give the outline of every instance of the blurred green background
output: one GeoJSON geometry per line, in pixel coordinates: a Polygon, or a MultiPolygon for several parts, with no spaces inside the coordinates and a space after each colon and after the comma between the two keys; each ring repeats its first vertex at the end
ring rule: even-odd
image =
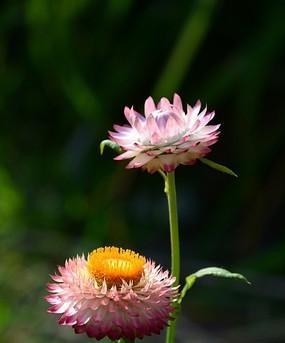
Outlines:
{"type": "MultiPolygon", "coordinates": [[[[125,171],[123,162],[114,162],[111,150],[99,157],[99,144],[114,123],[124,123],[123,106],[132,105],[141,110],[146,96],[153,95],[157,101],[160,96],[171,96],[176,90],[184,101],[193,104],[198,98],[212,110],[216,110],[216,123],[222,122],[222,134],[209,157],[234,169],[239,175],[238,180],[201,165],[176,169],[182,244],[183,276],[205,266],[216,265],[246,274],[253,283],[252,287],[230,281],[205,279],[195,286],[185,302],[180,322],[177,342],[214,343],[278,343],[285,342],[285,276],[284,271],[285,251],[284,212],[285,174],[284,133],[285,117],[283,107],[285,70],[284,65],[285,1],[230,1],[198,0],[194,1],[70,0],[3,1],[0,6],[0,236],[0,315],[1,343],[88,342],[88,337],[73,334],[71,328],[58,327],[55,316],[46,314],[47,304],[43,299],[49,276],[68,257],[105,245],[117,245],[134,249],[168,267],[170,261],[167,210],[161,177],[137,170],[125,171]]],[[[161,337],[146,338],[145,342],[163,342],[161,337]]]]}

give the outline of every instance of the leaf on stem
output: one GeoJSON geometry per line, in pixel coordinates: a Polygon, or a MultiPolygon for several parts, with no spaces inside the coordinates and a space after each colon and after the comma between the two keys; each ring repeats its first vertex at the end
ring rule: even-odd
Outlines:
{"type": "Polygon", "coordinates": [[[233,171],[229,168],[227,167],[210,160],[206,158],[200,158],[199,160],[203,163],[207,165],[212,168],[224,173],[231,175],[235,177],[238,177],[238,175],[233,171]]]}
{"type": "Polygon", "coordinates": [[[206,276],[210,276],[226,278],[230,278],[242,280],[248,284],[250,284],[250,282],[242,275],[237,273],[233,273],[225,269],[217,267],[209,267],[201,269],[199,271],[186,277],[186,282],[181,292],[178,300],[178,304],[182,304],[181,303],[187,292],[194,284],[197,279],[206,276]]]}
{"type": "Polygon", "coordinates": [[[247,284],[251,284],[250,283],[243,275],[237,273],[233,273],[225,269],[217,267],[206,267],[208,268],[204,268],[198,271],[194,274],[197,278],[200,278],[206,276],[213,276],[217,277],[230,278],[239,279],[247,283],[247,284]]]}
{"type": "Polygon", "coordinates": [[[118,153],[122,153],[122,150],[118,144],[110,140],[103,140],[100,144],[100,153],[102,156],[105,148],[105,146],[106,146],[110,148],[116,152],[118,153]]]}

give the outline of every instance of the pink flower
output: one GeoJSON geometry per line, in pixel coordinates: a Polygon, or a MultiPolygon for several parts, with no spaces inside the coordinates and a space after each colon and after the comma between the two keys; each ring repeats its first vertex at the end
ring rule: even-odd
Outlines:
{"type": "Polygon", "coordinates": [[[65,266],[58,266],[59,275],[51,276],[55,283],[48,284],[48,291],[53,294],[47,296],[46,300],[52,305],[47,311],[51,313],[60,313],[59,324],[72,326],[76,333],[84,333],[99,340],[107,336],[112,340],[123,338],[132,340],[136,338],[142,338],[146,335],[157,334],[167,325],[168,320],[172,319],[171,314],[174,310],[173,303],[177,299],[178,288],[173,286],[175,278],[169,275],[168,271],[164,271],[152,261],[148,261],[142,256],[130,250],[126,250],[113,247],[106,247],[95,250],[89,255],[87,261],[83,256],[70,259],[65,262],[65,266]]]}
{"type": "Polygon", "coordinates": [[[208,113],[206,108],[200,113],[201,105],[199,99],[193,108],[187,104],[187,112],[185,113],[183,108],[181,99],[179,95],[174,94],[172,105],[167,98],[162,97],[157,106],[150,96],[145,102],[145,112],[144,116],[137,112],[132,108],[125,107],[124,114],[130,125],[114,125],[115,132],[109,132],[110,139],[119,145],[125,152],[115,158],[116,160],[120,160],[133,158],[129,163],[126,168],[139,168],[141,167],[151,173],[153,173],[160,169],[169,172],[173,171],[179,164],[190,165],[194,164],[196,160],[204,156],[211,151],[209,146],[217,142],[220,125],[207,125],[214,116],[214,112],[208,113]]]}

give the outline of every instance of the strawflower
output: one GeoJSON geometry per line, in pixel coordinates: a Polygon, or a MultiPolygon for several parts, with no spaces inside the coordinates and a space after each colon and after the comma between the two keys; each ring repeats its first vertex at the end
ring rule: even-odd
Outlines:
{"type": "Polygon", "coordinates": [[[220,125],[207,125],[213,118],[215,114],[214,112],[207,113],[207,108],[200,112],[202,103],[198,100],[193,108],[188,104],[186,113],[183,108],[181,99],[179,95],[174,94],[173,103],[163,97],[156,106],[151,96],[146,99],[144,109],[144,116],[137,112],[133,108],[125,107],[124,114],[130,125],[114,125],[115,132],[109,132],[110,139],[121,147],[124,152],[115,158],[117,160],[132,159],[126,167],[128,169],[141,167],[151,173],[161,170],[168,172],[173,171],[179,164],[188,165],[194,164],[198,159],[203,157],[211,151],[210,146],[217,142],[218,138],[220,125]]]}
{"type": "Polygon", "coordinates": [[[173,302],[177,300],[178,288],[173,286],[175,279],[166,271],[162,271],[160,266],[140,255],[132,251],[114,247],[97,248],[88,255],[87,259],[83,256],[66,260],[65,265],[58,267],[59,274],[53,275],[52,279],[56,282],[48,285],[48,290],[51,294],[45,298],[52,305],[47,311],[51,313],[60,313],[59,324],[73,326],[75,333],[85,333],[89,336],[98,340],[107,337],[113,340],[142,338],[146,335],[159,334],[169,320],[173,319],[171,315],[174,311],[173,302]]]}

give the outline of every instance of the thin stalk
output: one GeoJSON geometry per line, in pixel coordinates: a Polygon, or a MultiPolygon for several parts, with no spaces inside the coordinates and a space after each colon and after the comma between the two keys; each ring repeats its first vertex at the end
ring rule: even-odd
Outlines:
{"type": "MultiPolygon", "coordinates": [[[[171,246],[171,271],[172,275],[176,278],[175,286],[179,284],[180,272],[180,255],[179,232],[178,220],[177,207],[176,190],[175,183],[175,176],[174,171],[166,174],[165,185],[165,192],[167,196],[169,215],[170,234],[171,246]]],[[[173,343],[175,340],[176,323],[176,319],[169,322],[169,326],[167,329],[166,339],[166,343],[173,343]]]]}

